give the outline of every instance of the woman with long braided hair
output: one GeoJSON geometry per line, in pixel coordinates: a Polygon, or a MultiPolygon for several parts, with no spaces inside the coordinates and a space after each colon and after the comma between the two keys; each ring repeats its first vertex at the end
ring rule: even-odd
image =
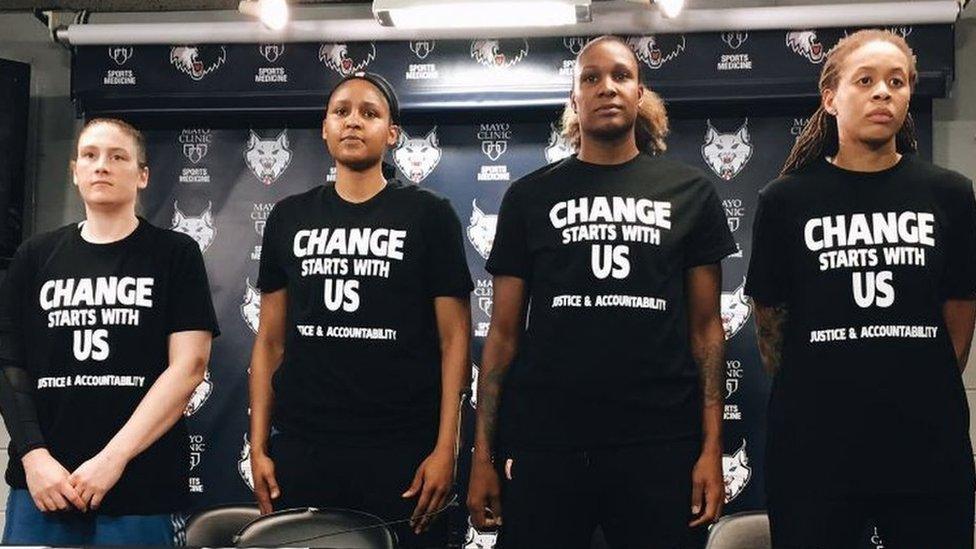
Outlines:
{"type": "Polygon", "coordinates": [[[847,36],[828,54],[820,79],[821,104],[792,150],[780,176],[760,192],[746,292],[754,301],[760,351],[766,368],[774,377],[768,412],[766,486],[773,542],[775,548],[854,548],[870,521],[877,525],[887,548],[973,548],[974,476],[966,399],[961,377],[969,352],[976,314],[976,207],[971,180],[919,159],[909,105],[917,77],[914,55],[902,37],[880,30],[863,30],[847,36]]]}

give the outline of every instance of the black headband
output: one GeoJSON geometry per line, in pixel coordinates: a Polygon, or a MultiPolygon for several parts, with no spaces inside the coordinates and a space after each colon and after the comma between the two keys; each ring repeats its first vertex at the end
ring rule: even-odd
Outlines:
{"type": "Polygon", "coordinates": [[[396,125],[400,125],[400,118],[399,103],[393,87],[385,78],[378,74],[364,71],[360,71],[345,76],[340,82],[336,84],[328,94],[326,98],[326,107],[337,89],[345,83],[354,79],[366,80],[379,90],[386,100],[390,111],[391,121],[396,125]]]}

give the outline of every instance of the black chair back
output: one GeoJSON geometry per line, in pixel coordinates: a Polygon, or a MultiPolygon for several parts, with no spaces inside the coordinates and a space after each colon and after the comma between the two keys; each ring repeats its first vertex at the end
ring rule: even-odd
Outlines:
{"type": "Polygon", "coordinates": [[[263,516],[247,525],[236,535],[235,546],[240,547],[275,547],[279,546],[330,549],[398,549],[395,533],[379,517],[364,512],[344,509],[328,509],[300,508],[280,511],[263,516]]]}
{"type": "Polygon", "coordinates": [[[194,514],[187,522],[186,529],[186,542],[188,546],[205,547],[223,547],[232,546],[237,532],[247,524],[260,516],[259,508],[254,504],[229,504],[207,509],[194,514]]]}

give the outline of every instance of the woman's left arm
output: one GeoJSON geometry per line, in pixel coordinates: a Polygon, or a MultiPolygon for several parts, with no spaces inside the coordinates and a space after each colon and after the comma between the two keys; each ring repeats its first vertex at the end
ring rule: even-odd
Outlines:
{"type": "Polygon", "coordinates": [[[976,323],[976,299],[949,299],[943,303],[943,317],[953,347],[960,372],[964,371],[967,364],[976,323]]]}
{"type": "Polygon", "coordinates": [[[97,509],[105,495],[118,481],[128,463],[162,436],[179,420],[196,386],[203,380],[210,353],[213,334],[209,331],[194,330],[173,333],[168,336],[169,365],[155,381],[128,420],[99,453],[81,465],[70,475],[69,480],[91,509],[97,509]]]}
{"type": "Polygon", "coordinates": [[[470,304],[468,298],[439,296],[433,299],[441,352],[441,398],[439,428],[436,446],[433,451],[418,468],[412,483],[402,497],[409,498],[420,494],[411,524],[418,533],[426,529],[432,518],[431,514],[441,509],[453,486],[462,389],[470,376],[470,349],[471,325],[470,304]]]}

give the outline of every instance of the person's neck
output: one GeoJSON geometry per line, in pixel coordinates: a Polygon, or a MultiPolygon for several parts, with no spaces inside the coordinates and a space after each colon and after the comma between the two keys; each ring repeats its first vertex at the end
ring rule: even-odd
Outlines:
{"type": "Polygon", "coordinates": [[[617,140],[600,140],[585,136],[582,137],[577,158],[584,162],[601,165],[613,165],[625,163],[637,156],[639,152],[632,132],[628,132],[628,134],[617,140]]]}
{"type": "Polygon", "coordinates": [[[81,229],[81,237],[89,243],[102,244],[115,242],[123,239],[133,233],[138,226],[139,222],[133,207],[127,207],[108,209],[103,209],[86,206],[86,219],[81,229]]]}
{"type": "Polygon", "coordinates": [[[387,184],[382,172],[382,163],[364,170],[355,170],[349,167],[337,164],[335,189],[338,195],[347,202],[358,203],[366,202],[383,190],[387,184]]]}
{"type": "Polygon", "coordinates": [[[837,154],[830,160],[834,165],[849,171],[868,172],[875,172],[887,169],[897,164],[901,159],[902,155],[897,152],[896,145],[894,140],[881,146],[873,146],[867,143],[852,141],[848,142],[842,139],[837,154]]]}

